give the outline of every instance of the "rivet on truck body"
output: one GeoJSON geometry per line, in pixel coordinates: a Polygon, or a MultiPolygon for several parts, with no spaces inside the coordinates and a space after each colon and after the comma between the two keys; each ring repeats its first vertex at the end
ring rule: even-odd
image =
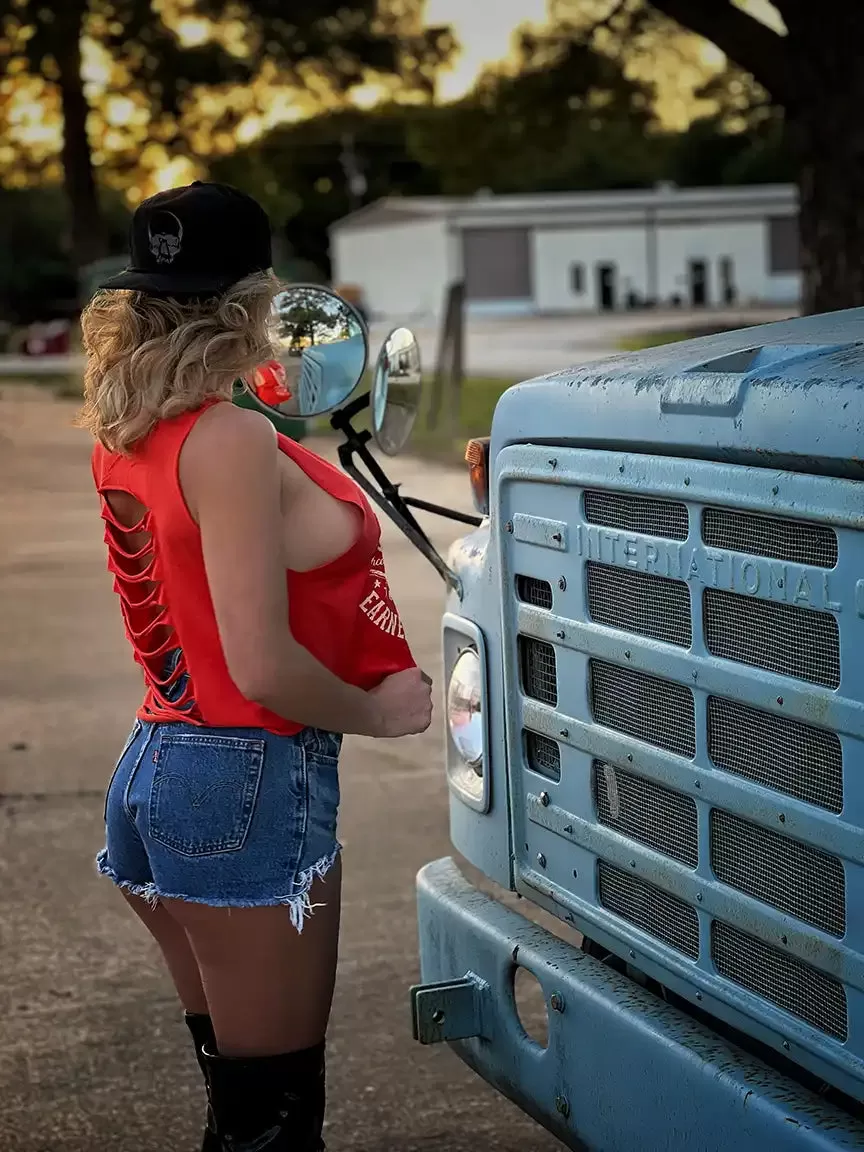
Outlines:
{"type": "Polygon", "coordinates": [[[552,993],[550,1000],[550,1006],[552,1010],[558,1013],[563,1013],[565,1008],[565,1003],[563,995],[560,992],[556,991],[552,993]]]}
{"type": "Polygon", "coordinates": [[[513,525],[512,521],[507,521],[504,526],[506,532],[511,533],[513,532],[513,525]]]}
{"type": "Polygon", "coordinates": [[[545,868],[547,863],[545,855],[542,852],[537,854],[537,862],[540,868],[545,868]]]}
{"type": "Polygon", "coordinates": [[[567,584],[566,578],[562,576],[558,581],[558,588],[562,591],[566,590],[567,584]]]}
{"type": "Polygon", "coordinates": [[[550,798],[548,792],[544,791],[540,793],[540,802],[543,807],[548,807],[550,802],[550,798]]]}
{"type": "Polygon", "coordinates": [[[555,1102],[557,1112],[565,1119],[569,1117],[570,1111],[570,1106],[567,1098],[562,1095],[557,1095],[555,1102]]]}

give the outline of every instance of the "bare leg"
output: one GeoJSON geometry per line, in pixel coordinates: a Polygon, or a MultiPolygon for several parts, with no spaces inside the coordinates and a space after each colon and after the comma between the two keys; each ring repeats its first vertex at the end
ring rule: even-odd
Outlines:
{"type": "Polygon", "coordinates": [[[340,916],[341,870],[339,859],[326,877],[314,883],[310,895],[315,908],[299,934],[293,926],[287,909],[282,906],[250,908],[220,908],[174,900],[164,900],[164,908],[191,943],[203,986],[203,994],[213,1021],[220,1055],[227,1057],[261,1057],[300,1051],[321,1044],[326,1034],[335,981],[340,916]]]}
{"type": "Polygon", "coordinates": [[[165,960],[182,1005],[187,1012],[206,1015],[209,1011],[196,959],[186,932],[180,923],[161,905],[153,908],[141,897],[122,892],[126,901],[157,942],[165,960]]]}

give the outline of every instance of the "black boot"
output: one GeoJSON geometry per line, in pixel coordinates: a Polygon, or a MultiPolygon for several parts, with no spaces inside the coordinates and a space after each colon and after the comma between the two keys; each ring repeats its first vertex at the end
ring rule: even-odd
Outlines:
{"type": "Polygon", "coordinates": [[[212,1106],[220,1142],[217,1146],[221,1152],[238,1152],[247,1147],[258,1152],[324,1152],[322,1133],[325,1103],[324,1043],[313,1048],[275,1056],[248,1058],[228,1058],[212,1055],[208,1045],[203,1052],[208,1072],[212,1106]]]}
{"type": "Polygon", "coordinates": [[[221,1152],[221,1146],[216,1134],[215,1120],[210,1102],[210,1092],[207,1066],[203,1053],[205,1044],[210,1051],[216,1051],[216,1040],[210,1015],[185,1012],[184,1019],[194,1042],[197,1061],[203,1075],[208,1098],[206,1125],[200,1152],[221,1152]]]}

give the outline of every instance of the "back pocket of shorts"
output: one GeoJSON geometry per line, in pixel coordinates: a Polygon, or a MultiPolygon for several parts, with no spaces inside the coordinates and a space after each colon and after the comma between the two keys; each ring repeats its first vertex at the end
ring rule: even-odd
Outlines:
{"type": "Polygon", "coordinates": [[[205,856],[242,849],[251,825],[263,768],[265,749],[265,740],[184,732],[163,734],[158,744],[149,801],[149,833],[152,840],[187,856],[205,856]]]}

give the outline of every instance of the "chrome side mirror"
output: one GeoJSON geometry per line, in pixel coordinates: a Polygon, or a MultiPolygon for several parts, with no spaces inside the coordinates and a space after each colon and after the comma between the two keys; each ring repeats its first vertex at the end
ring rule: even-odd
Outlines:
{"type": "Polygon", "coordinates": [[[401,326],[391,331],[381,348],[375,369],[371,393],[372,432],[378,447],[387,455],[394,456],[401,452],[411,436],[419,409],[422,387],[421,361],[419,344],[413,332],[401,326]]]}
{"type": "Polygon", "coordinates": [[[287,418],[307,419],[322,415],[343,405],[356,390],[365,373],[368,357],[368,339],[365,325],[352,306],[330,290],[314,285],[294,285],[279,293],[274,300],[272,318],[274,343],[277,348],[277,358],[260,365],[243,383],[259,407],[287,418]]]}

